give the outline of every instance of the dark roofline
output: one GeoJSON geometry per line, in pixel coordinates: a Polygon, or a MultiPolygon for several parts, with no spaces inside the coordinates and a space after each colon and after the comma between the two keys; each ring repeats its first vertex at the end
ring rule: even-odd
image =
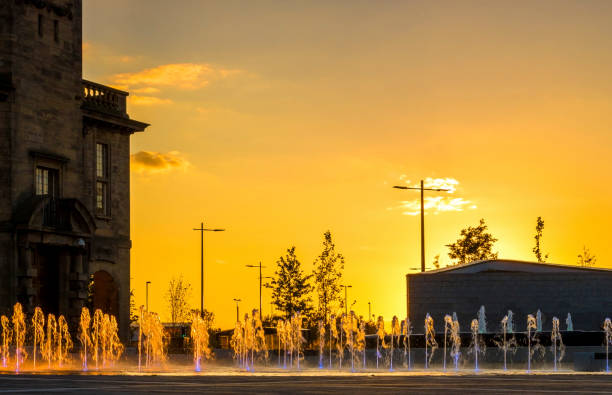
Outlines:
{"type": "Polygon", "coordinates": [[[594,267],[588,267],[573,265],[568,265],[544,262],[539,262],[505,259],[492,259],[488,260],[480,260],[461,265],[456,265],[424,272],[413,273],[409,273],[405,276],[423,275],[443,273],[451,272],[463,269],[467,267],[476,266],[484,264],[489,264],[497,262],[502,263],[519,264],[542,267],[543,266],[553,269],[566,269],[578,271],[604,272],[608,273],[612,272],[612,269],[608,268],[594,267]]]}

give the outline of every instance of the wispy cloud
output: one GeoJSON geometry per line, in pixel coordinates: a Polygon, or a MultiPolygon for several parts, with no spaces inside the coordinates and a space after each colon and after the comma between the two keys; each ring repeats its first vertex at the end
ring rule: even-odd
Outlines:
{"type": "Polygon", "coordinates": [[[235,74],[240,73],[240,70],[234,70],[217,67],[209,64],[201,63],[178,63],[174,64],[166,64],[134,72],[124,73],[117,74],[111,77],[112,82],[117,85],[126,87],[128,89],[136,89],[162,87],[173,87],[186,90],[191,90],[200,89],[206,86],[212,81],[225,78],[235,74]]]}
{"type": "Polygon", "coordinates": [[[162,98],[152,96],[129,95],[129,103],[133,105],[148,106],[163,105],[167,104],[171,104],[174,102],[170,99],[162,98]]]}
{"type": "MultiPolygon", "coordinates": [[[[435,215],[441,212],[458,211],[462,211],[465,209],[475,209],[478,207],[471,201],[461,197],[447,196],[454,194],[457,190],[460,181],[453,178],[428,178],[424,180],[424,188],[440,189],[444,189],[448,191],[431,192],[438,196],[425,196],[424,201],[424,208],[426,212],[433,212],[435,215]]],[[[421,208],[420,199],[417,195],[414,199],[401,201],[400,205],[394,208],[402,210],[404,215],[408,215],[415,216],[419,214],[421,208]]],[[[417,188],[421,187],[419,183],[412,183],[408,180],[406,175],[402,175],[398,178],[410,187],[417,188]]]]}
{"type": "Polygon", "coordinates": [[[132,171],[139,173],[162,173],[178,169],[187,169],[191,164],[177,151],[173,151],[165,153],[146,151],[140,151],[131,155],[130,159],[132,171]]]}

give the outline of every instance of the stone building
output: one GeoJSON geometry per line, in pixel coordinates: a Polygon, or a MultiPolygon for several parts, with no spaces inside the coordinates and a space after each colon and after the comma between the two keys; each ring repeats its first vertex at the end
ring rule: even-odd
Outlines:
{"type": "Polygon", "coordinates": [[[510,309],[513,313],[514,327],[521,331],[525,330],[528,313],[535,316],[538,309],[542,314],[542,327],[544,331],[550,331],[552,326],[552,318],[556,316],[561,321],[564,330],[567,314],[571,313],[574,330],[593,331],[600,330],[604,319],[612,314],[612,270],[608,269],[506,260],[487,260],[420,273],[407,275],[407,312],[417,332],[422,332],[422,323],[427,313],[433,317],[437,328],[443,328],[444,315],[456,312],[463,331],[469,331],[469,323],[476,317],[481,306],[485,307],[488,332],[499,332],[502,319],[510,309]]]}
{"type": "Polygon", "coordinates": [[[130,119],[126,111],[126,98],[128,93],[82,79],[82,0],[0,0],[0,273],[0,311],[6,314],[15,302],[21,302],[29,313],[36,306],[41,306],[46,313],[64,314],[74,326],[78,320],[81,307],[87,304],[117,315],[122,337],[126,338],[129,322],[130,266],[130,135],[145,130],[147,124],[130,119]],[[88,290],[91,277],[95,281],[88,290]]]}

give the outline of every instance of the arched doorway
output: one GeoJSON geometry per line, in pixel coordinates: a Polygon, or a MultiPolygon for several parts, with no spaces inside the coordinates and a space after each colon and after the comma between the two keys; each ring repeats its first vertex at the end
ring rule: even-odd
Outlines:
{"type": "Polygon", "coordinates": [[[107,272],[103,270],[93,273],[93,310],[98,309],[102,310],[103,312],[117,316],[118,314],[118,289],[112,276],[107,272]]]}

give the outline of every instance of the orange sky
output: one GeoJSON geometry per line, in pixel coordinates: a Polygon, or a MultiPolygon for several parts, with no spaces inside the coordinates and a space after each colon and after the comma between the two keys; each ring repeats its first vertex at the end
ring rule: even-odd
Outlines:
{"type": "MultiPolygon", "coordinates": [[[[427,262],[440,253],[442,265],[450,263],[445,245],[457,239],[460,230],[484,217],[497,241],[495,249],[502,258],[531,260],[536,216],[541,215],[545,221],[543,244],[551,262],[573,265],[584,244],[598,257],[598,266],[611,266],[612,249],[608,240],[612,191],[609,180],[612,115],[612,1],[407,2],[343,1],[331,2],[287,1],[143,1],[86,0],[84,6],[84,78],[130,90],[129,113],[132,118],[153,124],[145,133],[133,136],[131,152],[136,155],[132,175],[132,283],[138,304],[144,303],[144,281],[151,281],[150,308],[168,316],[163,297],[172,276],[183,274],[193,285],[192,305],[199,306],[199,234],[191,230],[204,220],[208,226],[227,228],[227,232],[205,234],[205,305],[216,313],[219,326],[231,327],[235,313],[233,298],[242,298],[242,308],[254,308],[258,302],[257,271],[243,266],[262,261],[271,276],[277,258],[292,244],[308,272],[320,250],[323,232],[330,228],[340,251],[346,256],[345,281],[353,286],[349,296],[359,314],[367,314],[367,301],[373,302],[373,312],[389,318],[405,311],[404,275],[419,264],[419,217],[411,215],[418,192],[393,190],[390,186],[427,177],[457,180],[455,193],[438,195],[458,211],[444,211],[440,204],[428,210],[426,221],[427,262]]],[[[264,312],[269,312],[269,290],[264,290],[264,312]]]]}

